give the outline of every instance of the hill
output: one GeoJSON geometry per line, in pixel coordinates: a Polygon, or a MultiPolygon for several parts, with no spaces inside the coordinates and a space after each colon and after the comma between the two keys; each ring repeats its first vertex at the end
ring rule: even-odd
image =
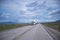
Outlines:
{"type": "Polygon", "coordinates": [[[17,22],[14,22],[11,21],[7,22],[0,22],[0,24],[17,24],[17,22]]]}

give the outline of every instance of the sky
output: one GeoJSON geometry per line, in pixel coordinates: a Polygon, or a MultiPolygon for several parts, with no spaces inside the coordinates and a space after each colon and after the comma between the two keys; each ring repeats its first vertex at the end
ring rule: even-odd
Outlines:
{"type": "Polygon", "coordinates": [[[60,0],[0,0],[0,23],[3,22],[11,22],[24,23],[29,23],[34,20],[38,22],[54,22],[52,21],[60,20],[60,0]]]}

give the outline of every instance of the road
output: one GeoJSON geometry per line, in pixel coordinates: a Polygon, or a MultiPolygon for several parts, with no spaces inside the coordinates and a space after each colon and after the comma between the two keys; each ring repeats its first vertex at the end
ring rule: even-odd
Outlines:
{"type": "Polygon", "coordinates": [[[38,25],[28,26],[26,26],[14,29],[3,31],[0,32],[0,40],[59,40],[60,34],[59,33],[55,33],[57,34],[56,38],[54,32],[56,31],[53,32],[49,29],[51,28],[48,28],[40,24],[36,24],[38,25]],[[51,36],[52,33],[53,36],[51,36]],[[57,36],[58,36],[58,37],[57,38],[57,36]]]}

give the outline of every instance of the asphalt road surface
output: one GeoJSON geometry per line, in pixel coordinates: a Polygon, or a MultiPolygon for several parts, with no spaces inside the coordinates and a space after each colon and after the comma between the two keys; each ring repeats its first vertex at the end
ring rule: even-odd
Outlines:
{"type": "Polygon", "coordinates": [[[58,32],[50,28],[44,26],[40,24],[36,24],[38,25],[28,26],[26,26],[14,29],[10,30],[2,31],[0,33],[0,40],[60,40],[60,32],[58,32]]]}

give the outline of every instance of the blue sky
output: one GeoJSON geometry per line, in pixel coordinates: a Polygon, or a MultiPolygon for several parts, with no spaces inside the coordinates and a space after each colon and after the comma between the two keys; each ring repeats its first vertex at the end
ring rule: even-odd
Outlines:
{"type": "Polygon", "coordinates": [[[35,20],[39,22],[49,22],[57,20],[60,20],[60,0],[0,0],[0,6],[1,4],[0,9],[0,22],[9,22],[9,21],[21,23],[31,22],[31,21],[35,20]]]}

